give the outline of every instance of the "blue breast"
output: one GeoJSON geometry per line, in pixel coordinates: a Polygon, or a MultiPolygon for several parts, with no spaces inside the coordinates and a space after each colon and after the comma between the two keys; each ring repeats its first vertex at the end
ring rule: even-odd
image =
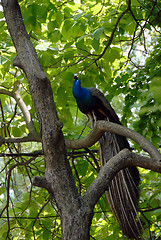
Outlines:
{"type": "Polygon", "coordinates": [[[79,80],[75,80],[73,83],[73,95],[75,98],[78,104],[86,104],[90,102],[91,97],[91,93],[89,89],[87,88],[82,88],[79,80]]]}

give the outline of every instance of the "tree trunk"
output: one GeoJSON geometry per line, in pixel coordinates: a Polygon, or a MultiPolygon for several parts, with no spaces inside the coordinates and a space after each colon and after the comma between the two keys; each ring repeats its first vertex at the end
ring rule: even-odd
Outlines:
{"type": "Polygon", "coordinates": [[[42,69],[33,46],[26,31],[22,18],[20,9],[17,0],[3,0],[2,3],[7,24],[15,47],[17,52],[17,56],[13,64],[21,68],[26,74],[29,83],[29,87],[35,108],[39,121],[45,160],[45,178],[49,186],[50,184],[50,192],[56,202],[61,217],[62,233],[63,239],[83,239],[81,240],[89,239],[89,232],[92,216],[92,209],[84,206],[82,200],[77,191],[70,166],[67,160],[64,138],[61,129],[63,124],[59,121],[53,97],[53,95],[50,83],[42,69]]]}

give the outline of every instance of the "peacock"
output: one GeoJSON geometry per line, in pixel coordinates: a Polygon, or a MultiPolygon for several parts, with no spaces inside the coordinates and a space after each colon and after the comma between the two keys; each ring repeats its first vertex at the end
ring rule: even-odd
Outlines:
{"type": "MultiPolygon", "coordinates": [[[[140,233],[142,226],[141,222],[139,219],[137,211],[138,207],[139,190],[138,189],[139,182],[140,180],[139,173],[136,167],[132,166],[123,169],[118,172],[111,182],[107,191],[106,190],[106,195],[110,206],[123,232],[123,234],[132,239],[140,239],[140,233]]],[[[74,74],[73,91],[73,95],[76,100],[79,109],[82,113],[86,114],[91,121],[93,128],[97,120],[103,120],[113,122],[118,124],[122,124],[121,123],[117,115],[104,95],[97,89],[92,87],[90,88],[81,87],[81,83],[78,78],[78,74],[74,74]]],[[[103,166],[106,162],[120,151],[125,148],[130,149],[129,143],[125,137],[109,132],[105,132],[99,141],[100,147],[100,156],[101,166],[103,166]]]]}

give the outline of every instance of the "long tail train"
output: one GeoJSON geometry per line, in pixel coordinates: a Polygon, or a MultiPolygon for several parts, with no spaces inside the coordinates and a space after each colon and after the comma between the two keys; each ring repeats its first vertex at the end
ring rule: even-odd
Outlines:
{"type": "MultiPolygon", "coordinates": [[[[140,239],[142,227],[142,224],[138,216],[137,209],[138,205],[139,191],[138,193],[139,176],[138,171],[136,167],[128,167],[120,170],[110,183],[108,190],[106,193],[107,198],[113,212],[122,230],[125,235],[132,239],[140,239]]],[[[129,146],[125,138],[116,135],[112,133],[106,132],[99,141],[100,145],[101,159],[101,164],[102,166],[111,158],[115,155],[122,149],[129,146]],[[124,147],[125,144],[122,143],[126,142],[126,146],[124,147]],[[121,144],[121,149],[120,147],[121,144]]]]}

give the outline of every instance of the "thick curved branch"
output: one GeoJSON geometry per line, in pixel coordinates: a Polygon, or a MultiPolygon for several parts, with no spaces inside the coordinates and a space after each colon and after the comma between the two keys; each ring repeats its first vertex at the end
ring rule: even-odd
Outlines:
{"type": "Polygon", "coordinates": [[[144,168],[149,169],[153,171],[161,173],[161,161],[155,158],[150,158],[144,157],[134,153],[127,149],[125,149],[121,151],[107,162],[101,169],[97,177],[92,183],[87,190],[83,198],[86,203],[90,204],[93,208],[101,196],[108,188],[110,182],[117,173],[119,171],[123,168],[125,167],[132,166],[138,166],[144,168]]]}
{"type": "Polygon", "coordinates": [[[103,121],[97,121],[96,125],[93,130],[89,133],[85,139],[71,140],[67,140],[66,143],[67,148],[77,149],[82,148],[84,148],[92,146],[95,142],[99,140],[103,133],[107,131],[115,133],[119,135],[125,136],[125,137],[129,138],[139,144],[139,147],[150,154],[150,156],[156,158],[161,159],[161,155],[157,149],[151,143],[138,133],[121,125],[116,124],[111,122],[103,121]]]}
{"type": "MultiPolygon", "coordinates": [[[[65,142],[67,149],[74,149],[87,148],[91,146],[97,142],[103,134],[103,133],[107,131],[115,133],[126,137],[134,141],[140,145],[138,146],[150,155],[150,156],[154,158],[161,159],[161,155],[157,149],[146,139],[138,133],[121,125],[116,124],[111,122],[103,121],[97,121],[96,125],[95,126],[91,132],[83,139],[69,140],[65,140],[65,142]]],[[[11,143],[26,142],[33,141],[37,142],[41,142],[41,138],[39,134],[35,135],[21,138],[0,138],[0,145],[6,143],[11,143]]]]}
{"type": "Polygon", "coordinates": [[[47,180],[45,177],[35,176],[33,178],[32,185],[35,186],[42,188],[44,188],[53,196],[52,186],[51,185],[47,180]]]}

